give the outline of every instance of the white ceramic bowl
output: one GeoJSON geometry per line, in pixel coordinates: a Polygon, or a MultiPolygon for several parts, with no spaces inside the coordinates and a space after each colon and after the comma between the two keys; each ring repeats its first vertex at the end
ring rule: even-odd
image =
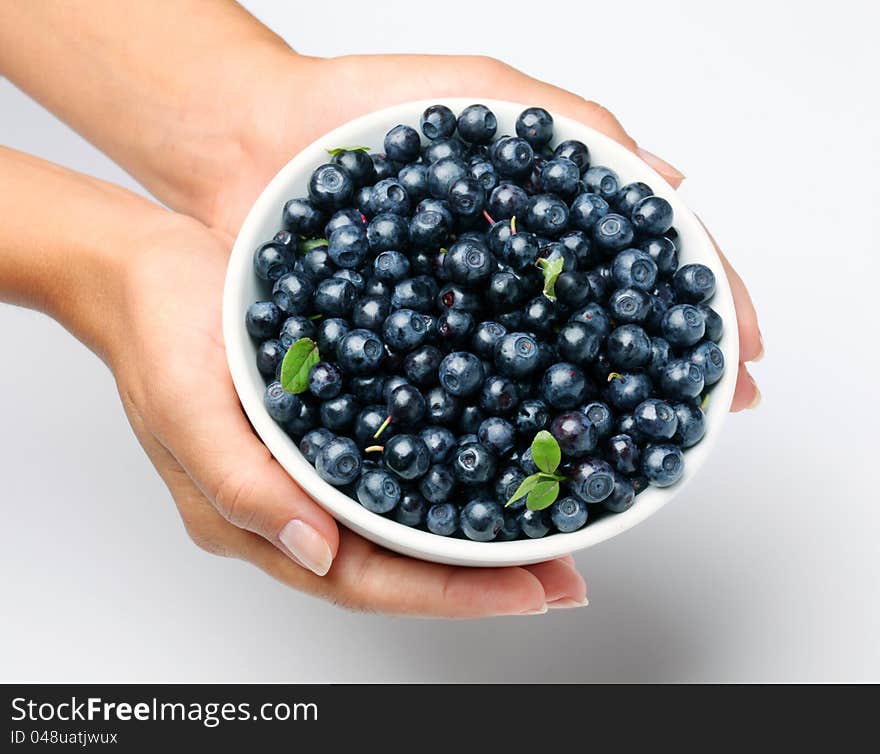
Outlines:
{"type": "Polygon", "coordinates": [[[592,164],[609,166],[619,174],[622,184],[642,180],[671,203],[681,243],[680,264],[700,262],[714,270],[718,289],[710,304],[723,317],[725,329],[720,345],[727,365],[723,378],[714,388],[707,409],[707,431],[704,440],[686,452],[684,477],[672,488],[650,488],[639,495],[634,505],[626,512],[601,518],[575,533],[549,535],[541,539],[482,543],[433,535],[376,515],[321,479],[288,436],[266,413],[262,400],[265,382],[255,366],[256,347],[243,325],[245,312],[250,303],[268,296],[253,273],[252,256],[258,245],[271,239],[278,230],[282,207],[288,199],[307,195],[307,183],[312,169],[328,161],[326,149],[347,145],[367,145],[374,151],[381,151],[386,131],[400,122],[418,128],[420,116],[427,106],[441,101],[456,113],[477,100],[489,106],[498,118],[498,134],[513,133],[516,117],[528,105],[480,98],[455,98],[402,104],[358,118],[326,134],[297,155],[276,175],[253,205],[239,233],[229,261],[223,299],[223,328],[229,367],[244,410],[262,441],[302,488],[341,523],[370,540],[402,554],[437,562],[473,566],[523,565],[550,559],[603,542],[643,521],[681,492],[704,463],[720,434],[734,390],[738,360],[738,339],[733,301],[725,271],[706,231],[663,178],[638,158],[611,139],[585,125],[554,113],[554,145],[566,139],[579,139],[589,146],[592,164]]]}

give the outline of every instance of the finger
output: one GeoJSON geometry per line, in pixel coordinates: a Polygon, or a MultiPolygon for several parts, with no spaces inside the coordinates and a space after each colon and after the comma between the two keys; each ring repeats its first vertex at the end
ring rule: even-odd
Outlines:
{"type": "Polygon", "coordinates": [[[583,578],[574,565],[563,559],[557,559],[523,567],[539,579],[544,587],[548,607],[554,603],[575,604],[581,605],[585,604],[587,593],[587,587],[583,578]]]}
{"type": "Polygon", "coordinates": [[[754,379],[748,371],[744,363],[740,363],[736,384],[730,410],[734,412],[740,411],[746,409],[754,409],[760,404],[761,398],[761,394],[754,379]]]}
{"type": "Polygon", "coordinates": [[[168,449],[222,516],[237,527],[260,535],[321,577],[329,570],[338,548],[338,531],[333,518],[303,492],[254,434],[236,398],[231,378],[226,374],[200,386],[200,391],[186,392],[185,381],[171,379],[168,388],[174,410],[159,411],[154,430],[162,444],[168,449]],[[200,400],[192,401],[192,395],[200,395],[200,400]],[[181,390],[181,395],[175,397],[174,390],[181,390]],[[164,418],[174,416],[173,423],[164,418]]]}

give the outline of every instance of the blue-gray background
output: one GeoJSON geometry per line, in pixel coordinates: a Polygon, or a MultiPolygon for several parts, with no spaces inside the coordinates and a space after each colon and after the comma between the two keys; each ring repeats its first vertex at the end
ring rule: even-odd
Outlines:
{"type": "MultiPolygon", "coordinates": [[[[713,459],[683,495],[647,523],[576,558],[589,581],[591,604],[587,609],[473,623],[407,620],[347,613],[282,587],[245,563],[212,558],[190,545],[168,494],[130,433],[106,368],[53,322],[33,312],[0,306],[0,499],[0,681],[735,681],[880,680],[880,620],[877,373],[878,189],[877,10],[869,4],[781,3],[749,2],[728,6],[691,2],[586,3],[564,12],[551,4],[531,19],[533,4],[449,2],[435,8],[406,2],[384,2],[365,14],[363,3],[335,2],[314,6],[261,0],[245,4],[304,53],[331,55],[352,52],[482,52],[605,103],[646,147],[661,154],[689,175],[681,192],[709,225],[749,284],[761,316],[768,358],[753,368],[765,396],[760,411],[731,417],[713,459]]],[[[135,189],[131,179],[66,127],[0,79],[0,142],[135,189]]]]}

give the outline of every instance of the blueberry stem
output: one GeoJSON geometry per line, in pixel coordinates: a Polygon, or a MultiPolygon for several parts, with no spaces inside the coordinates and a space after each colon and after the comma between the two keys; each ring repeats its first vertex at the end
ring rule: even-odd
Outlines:
{"type": "Polygon", "coordinates": [[[384,450],[384,446],[380,445],[373,445],[365,448],[365,452],[383,452],[384,450]]]}
{"type": "Polygon", "coordinates": [[[516,217],[517,216],[513,215],[510,220],[510,225],[511,235],[515,235],[517,231],[516,228],[516,217]]]}
{"type": "Polygon", "coordinates": [[[542,269],[548,264],[548,260],[545,258],[538,258],[535,262],[535,266],[542,269]]]}
{"type": "Polygon", "coordinates": [[[391,423],[393,419],[393,417],[389,415],[380,426],[374,434],[373,437],[374,439],[378,439],[379,437],[391,423]]]}
{"type": "Polygon", "coordinates": [[[494,225],[494,221],[492,217],[490,216],[486,210],[483,210],[483,215],[487,221],[490,225],[494,225]]]}
{"type": "Polygon", "coordinates": [[[614,379],[618,378],[622,379],[622,375],[620,373],[616,372],[611,372],[608,376],[607,381],[610,382],[614,379]]]}
{"type": "Polygon", "coordinates": [[[322,318],[324,316],[321,314],[316,314],[308,317],[309,320],[317,320],[322,318]]]}
{"type": "Polygon", "coordinates": [[[705,409],[708,404],[709,400],[709,393],[706,393],[701,402],[700,407],[701,409],[705,409]]]}

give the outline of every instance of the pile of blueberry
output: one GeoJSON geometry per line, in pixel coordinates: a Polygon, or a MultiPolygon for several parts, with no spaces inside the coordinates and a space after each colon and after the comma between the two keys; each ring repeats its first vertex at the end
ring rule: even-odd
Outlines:
{"type": "Polygon", "coordinates": [[[257,366],[267,381],[264,405],[322,477],[377,514],[442,535],[497,541],[575,531],[591,520],[628,509],[646,485],[673,485],[683,473],[683,452],[704,437],[704,399],[723,373],[721,317],[706,304],[716,289],[713,271],[701,264],[678,265],[678,239],[670,204],[642,182],[621,185],[613,169],[592,165],[588,145],[572,139],[553,146],[553,118],[541,107],[528,108],[517,118],[514,135],[497,135],[497,118],[485,105],[473,104],[456,115],[444,105],[432,105],[421,115],[420,130],[397,124],[385,135],[383,155],[359,146],[329,150],[332,158],[311,173],[307,196],[286,202],[278,234],[254,252],[254,270],[272,298],[249,306],[246,327],[257,343],[257,366]],[[552,494],[524,494],[543,481],[552,494]],[[560,457],[545,469],[547,454],[560,457]]]}

